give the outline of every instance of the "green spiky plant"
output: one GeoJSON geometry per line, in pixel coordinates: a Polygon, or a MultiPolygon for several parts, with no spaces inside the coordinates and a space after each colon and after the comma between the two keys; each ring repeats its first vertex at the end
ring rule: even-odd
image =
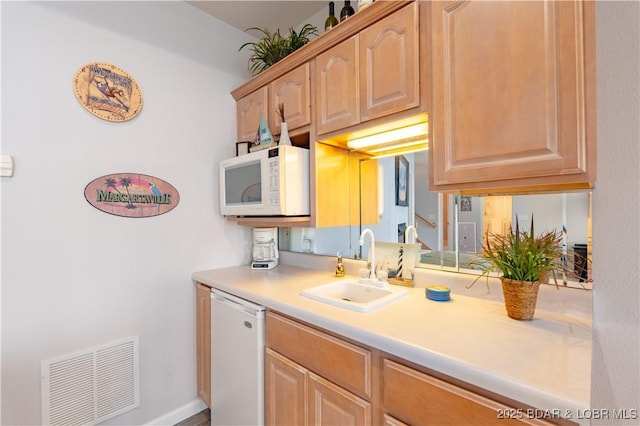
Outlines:
{"type": "Polygon", "coordinates": [[[310,24],[306,24],[297,32],[292,28],[289,29],[289,36],[281,36],[279,28],[276,32],[271,32],[267,29],[256,28],[255,26],[244,31],[255,30],[260,32],[264,35],[258,42],[247,42],[240,47],[239,51],[248,46],[251,51],[248,67],[252,75],[257,75],[306,44],[310,41],[309,37],[313,35],[317,36],[318,32],[317,28],[310,24]]]}
{"type": "Polygon", "coordinates": [[[509,232],[504,234],[486,233],[482,246],[483,251],[481,255],[483,261],[475,263],[483,269],[483,273],[474,281],[472,285],[483,276],[488,277],[489,273],[497,271],[501,273],[503,277],[511,280],[535,282],[545,275],[552,276],[557,286],[556,271],[566,269],[562,262],[563,254],[562,233],[554,230],[535,235],[534,230],[533,215],[529,231],[520,231],[517,222],[515,230],[511,227],[509,232]]]}

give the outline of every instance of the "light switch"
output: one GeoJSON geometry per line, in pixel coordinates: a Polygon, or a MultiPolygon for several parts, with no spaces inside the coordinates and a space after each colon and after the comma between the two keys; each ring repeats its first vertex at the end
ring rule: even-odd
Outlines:
{"type": "Polygon", "coordinates": [[[13,176],[14,172],[14,161],[12,155],[0,155],[0,176],[5,177],[9,177],[13,176]]]}

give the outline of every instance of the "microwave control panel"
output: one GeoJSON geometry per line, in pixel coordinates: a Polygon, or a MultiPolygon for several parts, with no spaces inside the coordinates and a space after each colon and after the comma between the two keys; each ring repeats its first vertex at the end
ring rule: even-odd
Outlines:
{"type": "Polygon", "coordinates": [[[268,173],[269,177],[269,181],[268,185],[269,191],[268,196],[270,205],[278,205],[280,198],[279,189],[280,185],[279,170],[279,162],[280,160],[278,155],[279,151],[276,147],[275,149],[270,149],[268,153],[268,165],[269,169],[268,173]]]}

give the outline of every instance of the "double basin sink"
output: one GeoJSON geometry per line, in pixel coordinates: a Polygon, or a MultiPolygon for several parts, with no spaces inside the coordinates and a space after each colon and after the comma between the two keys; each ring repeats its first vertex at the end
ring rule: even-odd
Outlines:
{"type": "Polygon", "coordinates": [[[368,312],[386,305],[403,297],[408,293],[408,289],[394,286],[379,287],[374,284],[358,282],[354,280],[340,280],[302,290],[301,295],[314,300],[358,312],[368,312]]]}

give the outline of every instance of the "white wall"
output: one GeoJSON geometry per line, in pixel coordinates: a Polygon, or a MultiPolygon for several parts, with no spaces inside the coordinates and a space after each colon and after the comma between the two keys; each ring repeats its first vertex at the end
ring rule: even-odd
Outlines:
{"type": "Polygon", "coordinates": [[[2,2],[2,153],[15,156],[15,177],[2,179],[2,425],[40,424],[40,361],[134,335],[140,336],[141,407],[111,420],[111,424],[142,424],[196,400],[194,286],[189,277],[193,271],[249,262],[249,230],[223,220],[218,212],[216,171],[219,160],[235,155],[235,107],[230,91],[248,79],[246,59],[237,53],[238,47],[250,37],[182,2],[2,2]],[[101,213],[84,199],[84,186],[96,177],[119,172],[137,172],[165,179],[179,190],[181,200],[177,207],[164,215],[142,219],[124,218],[101,213]],[[92,116],[75,100],[71,80],[79,67],[93,61],[114,63],[132,75],[140,85],[145,102],[140,116],[126,123],[111,123],[92,116]]]}
{"type": "MultiPolygon", "coordinates": [[[[640,267],[640,222],[638,215],[640,204],[640,55],[640,2],[605,2],[596,3],[598,135],[598,180],[593,196],[593,235],[594,281],[599,285],[594,286],[594,337],[592,361],[592,408],[640,409],[640,267]]],[[[613,419],[602,419],[593,423],[609,425],[614,423],[613,419]]],[[[638,424],[638,418],[627,421],[627,424],[638,424]]]]}

